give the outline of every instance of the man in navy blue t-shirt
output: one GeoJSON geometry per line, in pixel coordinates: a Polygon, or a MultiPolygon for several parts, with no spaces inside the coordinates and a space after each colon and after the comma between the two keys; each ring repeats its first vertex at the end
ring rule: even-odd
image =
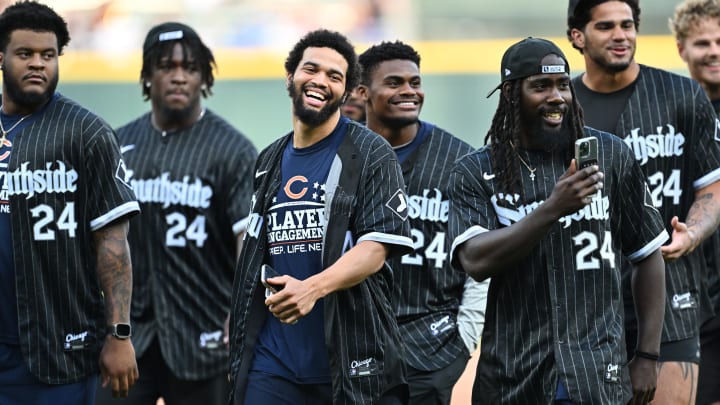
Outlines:
{"type": "Polygon", "coordinates": [[[340,33],[318,30],[308,34],[297,43],[286,60],[286,83],[293,105],[293,131],[260,152],[255,170],[255,184],[250,218],[234,281],[230,325],[232,399],[237,404],[329,403],[398,404],[408,401],[402,361],[402,346],[391,304],[393,273],[384,261],[389,257],[411,252],[412,244],[407,218],[408,208],[401,170],[388,143],[365,127],[340,115],[340,104],[360,78],[356,55],[351,44],[340,33]],[[267,280],[276,291],[268,297],[260,279],[262,265],[272,266],[280,275],[267,280]]]}

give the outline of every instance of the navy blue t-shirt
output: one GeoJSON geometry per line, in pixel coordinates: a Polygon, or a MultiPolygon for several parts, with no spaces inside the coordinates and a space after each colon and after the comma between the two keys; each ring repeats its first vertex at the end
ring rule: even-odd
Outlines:
{"type": "Polygon", "coordinates": [[[397,156],[399,163],[402,164],[410,155],[425,139],[434,127],[432,124],[421,121],[419,121],[419,127],[417,133],[415,137],[410,143],[397,147],[393,148],[397,156]]]}
{"type": "MultiPolygon", "coordinates": [[[[10,130],[6,137],[5,141],[0,144],[0,268],[0,343],[19,344],[19,337],[17,311],[15,276],[12,241],[11,236],[10,205],[6,177],[7,170],[10,160],[13,140],[16,134],[42,115],[42,111],[25,118],[21,123],[22,115],[7,115],[1,112],[2,126],[5,130],[10,130]]],[[[53,99],[57,98],[57,93],[53,99]]]]}
{"type": "MultiPolygon", "coordinates": [[[[280,189],[266,216],[269,263],[278,273],[290,275],[296,279],[303,280],[322,271],[322,246],[325,204],[325,184],[336,152],[347,130],[347,118],[341,117],[339,123],[330,135],[312,146],[300,149],[294,148],[291,140],[286,147],[282,159],[282,180],[280,189]]],[[[280,376],[299,384],[323,384],[331,382],[328,354],[325,342],[323,300],[318,300],[310,313],[293,325],[283,324],[272,315],[268,316],[257,343],[252,370],[280,376]]]]}

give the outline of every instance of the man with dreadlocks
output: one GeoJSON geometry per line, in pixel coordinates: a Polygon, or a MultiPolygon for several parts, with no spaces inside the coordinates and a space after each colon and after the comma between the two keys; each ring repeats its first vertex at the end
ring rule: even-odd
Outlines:
{"type": "Polygon", "coordinates": [[[501,66],[500,102],[486,139],[487,145],[459,160],[449,180],[451,205],[450,224],[452,263],[480,282],[492,276],[488,294],[485,326],[473,393],[473,404],[554,404],[579,403],[612,404],[643,403],[653,398],[656,381],[655,361],[636,356],[627,364],[623,336],[623,307],[620,286],[621,256],[626,257],[636,264],[634,289],[640,329],[638,348],[646,353],[658,351],[663,315],[664,267],[659,248],[668,237],[657,210],[644,202],[648,196],[643,175],[629,148],[617,137],[583,126],[581,110],[575,100],[566,57],[554,43],[530,37],[511,46],[504,54],[501,66]],[[598,143],[598,164],[578,170],[572,155],[576,138],[595,137],[598,143]]]}
{"type": "Polygon", "coordinates": [[[151,101],[151,111],[117,130],[133,188],[140,202],[142,211],[131,224],[129,238],[134,268],[131,320],[140,376],[137,386],[123,402],[111,399],[108,390],[98,390],[99,404],[154,405],[159,397],[163,397],[166,404],[225,404],[228,394],[227,368],[228,352],[222,341],[224,320],[229,312],[234,263],[245,231],[252,190],[252,170],[256,157],[256,150],[249,140],[216,114],[201,105],[201,98],[210,94],[214,81],[214,56],[194,30],[184,24],[169,22],[153,27],[144,41],[141,83],[144,98],[151,101]]]}

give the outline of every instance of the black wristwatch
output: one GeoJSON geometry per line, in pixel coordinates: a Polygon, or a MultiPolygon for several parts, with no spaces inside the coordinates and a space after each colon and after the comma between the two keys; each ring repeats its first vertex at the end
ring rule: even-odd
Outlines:
{"type": "Polygon", "coordinates": [[[131,331],[131,325],[126,323],[117,323],[109,326],[110,331],[109,333],[113,336],[118,339],[123,340],[130,338],[132,334],[131,331]]]}

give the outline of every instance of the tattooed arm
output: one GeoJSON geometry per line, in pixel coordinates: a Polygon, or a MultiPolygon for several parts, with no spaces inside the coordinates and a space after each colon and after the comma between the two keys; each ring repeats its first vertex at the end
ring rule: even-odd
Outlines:
{"type": "Polygon", "coordinates": [[[663,246],[661,249],[663,256],[666,261],[672,261],[677,259],[682,256],[690,253],[696,248],[717,229],[720,218],[720,180],[698,190],[695,195],[695,199],[687,214],[685,222],[680,222],[677,216],[673,217],[671,223],[673,230],[670,244],[663,246]]]}
{"type": "MultiPolygon", "coordinates": [[[[94,232],[94,240],[96,249],[98,277],[104,294],[105,316],[108,325],[119,323],[129,323],[132,286],[132,276],[129,247],[127,242],[128,220],[118,220],[94,232]]],[[[129,389],[135,382],[139,375],[133,346],[130,339],[120,340],[108,334],[100,356],[100,366],[103,386],[111,385],[113,397],[126,397],[129,389]]]]}

